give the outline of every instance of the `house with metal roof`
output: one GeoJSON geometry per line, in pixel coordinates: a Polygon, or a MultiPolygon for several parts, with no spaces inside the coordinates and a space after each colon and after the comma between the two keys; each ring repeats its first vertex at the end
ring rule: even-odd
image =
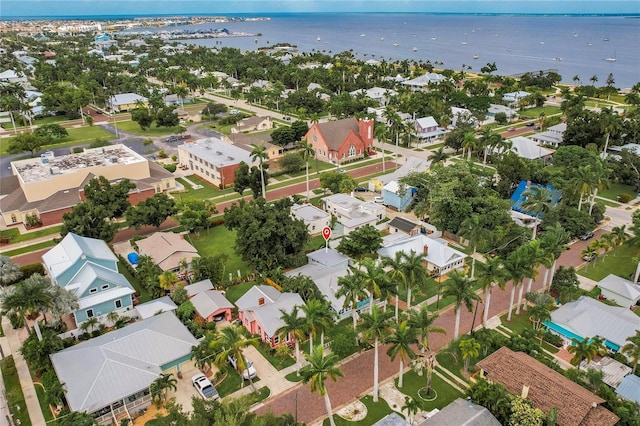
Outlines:
{"type": "Polygon", "coordinates": [[[182,365],[190,359],[191,348],[199,343],[184,325],[170,311],[132,324],[70,347],[51,355],[51,362],[60,382],[64,383],[65,397],[71,411],[91,413],[99,424],[120,424],[120,419],[127,418],[150,405],[151,401],[149,386],[163,373],[178,373],[182,365]]]}
{"type": "Polygon", "coordinates": [[[414,91],[422,90],[426,90],[431,84],[437,84],[446,80],[446,78],[444,75],[436,73],[427,73],[414,78],[409,80],[401,81],[400,84],[409,88],[414,91]]]}
{"type": "Polygon", "coordinates": [[[189,285],[185,286],[184,288],[187,293],[188,297],[192,297],[201,292],[214,289],[213,285],[210,279],[205,279],[189,285]]]}
{"type": "Polygon", "coordinates": [[[322,161],[340,164],[345,161],[363,157],[365,153],[372,150],[374,137],[373,132],[374,121],[366,119],[348,118],[339,120],[313,124],[304,137],[312,146],[316,154],[316,158],[322,161]]]}
{"type": "Polygon", "coordinates": [[[469,400],[463,400],[461,397],[456,399],[441,409],[435,414],[418,424],[421,426],[499,426],[502,424],[484,407],[474,403],[469,400]]]}
{"type": "Polygon", "coordinates": [[[386,106],[391,98],[397,95],[397,91],[390,89],[378,87],[374,87],[367,89],[361,89],[353,91],[349,93],[352,97],[364,96],[377,102],[381,106],[386,106]]]}
{"type": "Polygon", "coordinates": [[[210,322],[221,316],[229,322],[232,318],[232,310],[235,306],[227,300],[223,291],[214,290],[213,286],[209,278],[185,287],[188,296],[198,315],[208,322],[210,322]]]}
{"type": "Polygon", "coordinates": [[[44,266],[53,284],[57,285],[75,293],[78,298],[79,308],[72,313],[77,326],[88,319],[95,317],[103,322],[109,312],[116,312],[121,314],[132,309],[134,289],[124,276],[117,271],[117,258],[104,241],[68,233],[63,240],[42,256],[44,266]]]}
{"type": "Polygon", "coordinates": [[[184,239],[182,235],[170,232],[156,232],[148,237],[136,242],[141,255],[150,256],[162,271],[179,271],[182,260],[186,261],[187,269],[193,259],[200,256],[196,248],[184,239]]]}
{"type": "Polygon", "coordinates": [[[632,368],[610,357],[606,356],[596,360],[589,361],[585,358],[579,365],[579,369],[586,372],[591,369],[602,372],[603,376],[602,381],[606,384],[615,389],[622,381],[624,377],[632,373],[632,368]]]}
{"type": "Polygon", "coordinates": [[[406,211],[411,204],[418,190],[414,187],[403,184],[396,181],[391,181],[382,188],[381,194],[384,200],[384,205],[400,212],[406,211]]]}
{"type": "Polygon", "coordinates": [[[250,166],[254,165],[254,161],[251,158],[250,151],[242,148],[231,143],[228,143],[216,138],[207,138],[183,144],[178,146],[178,155],[180,164],[203,179],[219,188],[225,188],[234,184],[235,172],[239,167],[242,161],[250,166]]]}
{"type": "Polygon", "coordinates": [[[615,390],[616,394],[625,399],[640,404],[640,377],[631,374],[624,377],[619,386],[615,390]]]}
{"type": "Polygon", "coordinates": [[[502,101],[508,103],[516,103],[520,100],[530,95],[530,93],[525,91],[516,91],[514,92],[504,93],[502,97],[502,101]]]}
{"type": "Polygon", "coordinates": [[[441,128],[439,126],[435,119],[431,116],[418,118],[414,121],[414,125],[416,129],[417,135],[419,142],[424,143],[432,143],[444,136],[446,132],[441,128]]]}
{"type": "Polygon", "coordinates": [[[148,99],[141,95],[134,93],[123,93],[112,96],[106,100],[106,109],[112,112],[117,112],[128,111],[134,109],[138,107],[138,102],[142,103],[145,107],[148,106],[148,99]]]}
{"type": "Polygon", "coordinates": [[[389,223],[389,234],[395,234],[397,233],[412,236],[419,234],[431,235],[435,238],[440,237],[442,233],[434,226],[428,223],[421,221],[416,221],[400,216],[395,216],[389,223]]]}
{"type": "Polygon", "coordinates": [[[392,172],[375,177],[370,180],[368,184],[368,189],[373,192],[381,192],[383,187],[391,181],[397,181],[410,173],[418,173],[426,171],[429,167],[429,161],[427,160],[412,156],[406,156],[404,162],[402,162],[400,167],[392,172]]]}
{"type": "Polygon", "coordinates": [[[481,370],[481,376],[493,382],[502,384],[508,392],[521,396],[531,402],[533,406],[547,414],[554,406],[557,410],[557,418],[556,425],[561,426],[584,426],[588,425],[609,426],[615,425],[620,418],[602,406],[605,400],[528,355],[522,352],[515,352],[507,347],[503,347],[476,364],[481,370]]]}
{"type": "Polygon", "coordinates": [[[518,117],[518,112],[513,109],[507,106],[502,105],[498,104],[490,104],[488,111],[487,109],[486,117],[489,119],[495,119],[496,114],[501,113],[505,113],[507,120],[511,120],[518,117]]]}
{"type": "MultiPolygon", "coordinates": [[[[285,325],[281,318],[282,314],[281,310],[290,314],[295,306],[304,306],[304,301],[297,293],[281,292],[273,287],[265,285],[252,286],[242,297],[235,302],[238,309],[239,318],[246,329],[252,334],[256,334],[260,336],[261,340],[273,347],[277,346],[282,343],[287,343],[293,340],[292,336],[281,336],[275,332],[285,325]]],[[[304,316],[303,312],[299,310],[299,315],[304,316]]]]}
{"type": "Polygon", "coordinates": [[[550,127],[545,130],[545,131],[531,135],[529,138],[540,145],[547,146],[557,149],[559,145],[563,142],[563,137],[567,127],[566,123],[560,123],[550,127]]]}
{"type": "Polygon", "coordinates": [[[636,330],[640,330],[640,318],[627,308],[611,306],[586,296],[582,296],[575,301],[567,303],[551,313],[551,320],[543,322],[548,330],[563,337],[567,343],[574,339],[582,340],[598,336],[605,339],[605,346],[610,350],[616,352],[626,344],[627,338],[634,335],[636,330]]]}
{"type": "Polygon", "coordinates": [[[307,204],[294,204],[291,208],[291,213],[294,218],[301,220],[304,222],[311,235],[316,235],[321,233],[323,228],[329,226],[331,221],[331,215],[323,210],[309,203],[307,204]]]}
{"type": "MultiPolygon", "coordinates": [[[[539,160],[550,161],[554,150],[543,147],[531,139],[521,136],[517,136],[509,140],[512,146],[508,149],[513,152],[521,158],[529,160],[539,160]]],[[[501,154],[503,153],[503,148],[495,148],[493,152],[501,154]]]]}
{"type": "Polygon", "coordinates": [[[640,300],[640,285],[636,284],[629,280],[625,279],[613,274],[610,274],[598,282],[597,285],[601,290],[601,295],[607,299],[613,301],[618,305],[627,308],[629,308],[638,304],[640,300]]]}
{"type": "Polygon", "coordinates": [[[161,313],[173,311],[177,310],[177,305],[173,302],[169,296],[164,296],[159,298],[152,300],[148,302],[136,305],[135,309],[141,319],[146,319],[161,313]]]}

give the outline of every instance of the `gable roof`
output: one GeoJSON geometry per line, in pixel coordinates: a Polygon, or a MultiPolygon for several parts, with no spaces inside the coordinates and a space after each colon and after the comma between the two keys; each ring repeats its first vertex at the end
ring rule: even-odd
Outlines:
{"type": "MultiPolygon", "coordinates": [[[[266,334],[270,337],[275,335],[278,329],[285,325],[281,318],[282,310],[290,314],[294,307],[295,306],[303,306],[304,302],[298,293],[288,293],[281,293],[277,299],[272,303],[266,303],[263,305],[254,306],[246,310],[251,311],[254,317],[259,323],[266,334]]],[[[304,312],[299,309],[298,314],[300,316],[304,316],[304,312]]]]}
{"type": "Polygon", "coordinates": [[[348,275],[348,268],[346,265],[332,266],[325,266],[319,263],[311,263],[284,273],[288,277],[294,277],[300,275],[308,276],[315,284],[318,289],[329,303],[335,312],[339,312],[344,308],[346,297],[342,296],[338,297],[336,294],[339,289],[338,280],[340,277],[348,275]]]}
{"type": "Polygon", "coordinates": [[[344,119],[322,123],[317,123],[315,124],[322,135],[329,149],[332,150],[337,151],[350,132],[353,132],[357,135],[359,135],[358,119],[352,117],[344,119]]]}
{"type": "Polygon", "coordinates": [[[507,347],[503,347],[476,364],[487,373],[486,378],[504,385],[505,389],[511,393],[521,395],[524,385],[529,387],[527,398],[532,402],[534,407],[538,408],[547,413],[553,407],[557,407],[558,411],[557,425],[562,426],[595,425],[604,426],[615,425],[619,417],[599,405],[605,400],[591,392],[533,358],[522,352],[515,352],[507,347]]]}
{"type": "Polygon", "coordinates": [[[420,426],[499,426],[502,424],[484,407],[474,403],[469,400],[464,400],[460,398],[456,399],[420,424],[420,426]]]}
{"type": "Polygon", "coordinates": [[[114,95],[110,99],[110,103],[113,105],[124,105],[133,104],[139,101],[144,103],[148,101],[147,97],[134,93],[122,93],[114,95]]]}
{"type": "Polygon", "coordinates": [[[260,298],[265,298],[265,303],[272,303],[280,297],[280,292],[273,287],[266,285],[258,285],[252,287],[242,296],[236,301],[235,305],[241,310],[245,310],[253,306],[257,306],[260,298]]]}
{"type": "Polygon", "coordinates": [[[205,279],[190,285],[185,286],[184,288],[186,291],[188,296],[190,297],[194,296],[199,293],[204,291],[211,290],[214,288],[212,283],[210,279],[205,279]]]}
{"type": "MultiPolygon", "coordinates": [[[[95,306],[108,301],[117,299],[125,296],[134,294],[135,290],[123,275],[106,267],[90,262],[85,262],[70,281],[63,287],[68,290],[74,292],[78,297],[79,308],[80,310],[95,306]],[[104,290],[96,287],[102,282],[114,285],[104,290]],[[94,286],[98,290],[97,292],[81,296],[94,286]]],[[[100,313],[95,314],[100,316],[100,313]]]]}
{"type": "Polygon", "coordinates": [[[636,402],[640,405],[640,377],[633,375],[627,375],[622,381],[619,386],[615,390],[616,394],[625,399],[636,402]]]}
{"type": "Polygon", "coordinates": [[[553,153],[554,151],[543,147],[534,141],[528,138],[520,136],[518,136],[510,139],[512,145],[510,149],[512,151],[522,158],[529,159],[535,159],[542,158],[549,155],[553,153]]]}
{"type": "Polygon", "coordinates": [[[214,290],[209,290],[202,292],[200,292],[191,298],[190,300],[198,314],[202,317],[205,318],[222,309],[231,309],[234,307],[232,303],[228,301],[220,291],[214,290]]]}
{"type": "Polygon", "coordinates": [[[636,300],[640,298],[640,286],[630,281],[613,274],[610,274],[598,282],[597,285],[599,287],[620,295],[631,300],[636,300]]]}
{"type": "Polygon", "coordinates": [[[627,308],[608,305],[586,296],[581,296],[575,301],[567,303],[551,313],[551,321],[569,331],[584,338],[599,336],[619,346],[623,346],[627,338],[635,334],[636,330],[640,329],[640,318],[627,308]]]}
{"type": "Polygon", "coordinates": [[[78,261],[82,258],[87,258],[117,262],[117,258],[104,241],[92,238],[85,237],[72,233],[68,233],[63,240],[42,256],[43,262],[54,278],[59,276],[78,261]]]}
{"type": "Polygon", "coordinates": [[[429,117],[424,117],[416,119],[416,124],[417,124],[423,129],[424,129],[432,127],[438,127],[438,123],[436,121],[432,116],[427,116],[429,117]]]}
{"type": "Polygon", "coordinates": [[[178,234],[170,232],[157,232],[142,240],[137,241],[138,248],[145,254],[151,257],[158,266],[164,271],[173,269],[178,267],[182,259],[186,259],[189,264],[194,257],[199,257],[198,250],[178,234]]]}
{"type": "Polygon", "coordinates": [[[396,216],[389,223],[389,227],[393,227],[397,228],[406,233],[408,233],[412,230],[418,226],[417,224],[404,217],[396,216]]]}
{"type": "Polygon", "coordinates": [[[465,253],[459,251],[447,245],[445,241],[440,239],[433,239],[421,234],[415,236],[399,240],[379,249],[378,255],[393,258],[395,257],[395,253],[401,251],[408,254],[412,251],[419,253],[423,253],[425,245],[428,248],[427,253],[424,257],[428,262],[440,268],[444,267],[449,264],[454,263],[467,257],[465,253]]]}
{"type": "Polygon", "coordinates": [[[163,297],[156,299],[150,301],[145,303],[140,304],[135,307],[141,319],[146,319],[155,316],[158,312],[163,311],[160,313],[169,312],[177,309],[177,305],[171,300],[169,296],[163,296],[163,297]]]}
{"type": "Polygon", "coordinates": [[[157,378],[165,365],[189,355],[192,349],[198,342],[172,312],[167,312],[113,331],[50,355],[53,366],[60,381],[66,385],[66,398],[72,411],[80,411],[93,412],[97,410],[146,388],[157,378]]]}

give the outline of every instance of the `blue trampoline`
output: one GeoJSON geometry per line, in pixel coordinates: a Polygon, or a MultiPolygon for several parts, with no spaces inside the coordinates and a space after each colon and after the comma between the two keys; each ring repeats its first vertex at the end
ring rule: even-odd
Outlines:
{"type": "Polygon", "coordinates": [[[127,257],[128,261],[133,265],[137,265],[139,261],[139,256],[137,253],[133,252],[132,252],[127,255],[127,257]]]}

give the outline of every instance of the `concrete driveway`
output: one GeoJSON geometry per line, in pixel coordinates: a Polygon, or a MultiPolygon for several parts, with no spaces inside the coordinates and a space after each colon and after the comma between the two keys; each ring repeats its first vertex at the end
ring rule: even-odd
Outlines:
{"type": "MultiPolygon", "coordinates": [[[[191,379],[194,375],[200,373],[200,369],[196,368],[192,361],[189,361],[181,366],[182,374],[182,379],[177,378],[175,374],[174,375],[177,379],[177,385],[176,383],[177,391],[168,393],[168,398],[175,398],[176,403],[181,405],[186,413],[192,411],[192,397],[201,398],[201,397],[196,391],[192,384],[191,379]]],[[[213,366],[213,375],[217,370],[213,366]]]]}

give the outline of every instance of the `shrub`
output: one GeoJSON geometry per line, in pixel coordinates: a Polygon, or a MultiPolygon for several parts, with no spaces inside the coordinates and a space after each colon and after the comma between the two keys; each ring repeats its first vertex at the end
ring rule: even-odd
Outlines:
{"type": "Polygon", "coordinates": [[[559,336],[552,333],[548,331],[545,331],[543,335],[543,340],[548,343],[557,347],[560,347],[562,344],[562,338],[559,336]]]}
{"type": "Polygon", "coordinates": [[[165,152],[164,150],[160,150],[157,156],[158,158],[162,158],[163,159],[168,157],[168,156],[165,152]]]}
{"type": "Polygon", "coordinates": [[[142,143],[144,145],[142,146],[147,146],[153,144],[153,139],[151,138],[147,138],[145,139],[144,139],[142,143]]]}
{"type": "Polygon", "coordinates": [[[27,278],[36,273],[43,275],[45,275],[45,273],[44,266],[40,263],[36,263],[27,265],[19,267],[21,272],[22,272],[21,280],[23,280],[27,278]]]}
{"type": "Polygon", "coordinates": [[[175,161],[173,162],[177,161],[178,158],[177,155],[173,154],[171,157],[172,161],[175,161]]]}
{"type": "Polygon", "coordinates": [[[176,171],[177,167],[175,164],[167,164],[163,167],[168,171],[172,173],[176,171]]]}
{"type": "Polygon", "coordinates": [[[622,203],[627,203],[631,200],[632,196],[626,193],[623,193],[618,197],[618,201],[622,203]]]}

